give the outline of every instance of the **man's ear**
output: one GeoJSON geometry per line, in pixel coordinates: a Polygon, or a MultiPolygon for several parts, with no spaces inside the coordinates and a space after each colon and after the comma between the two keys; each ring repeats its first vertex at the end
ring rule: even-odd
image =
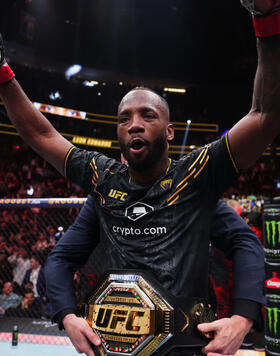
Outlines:
{"type": "Polygon", "coordinates": [[[172,141],[174,137],[174,126],[172,124],[168,124],[167,129],[167,139],[168,141],[172,141]]]}

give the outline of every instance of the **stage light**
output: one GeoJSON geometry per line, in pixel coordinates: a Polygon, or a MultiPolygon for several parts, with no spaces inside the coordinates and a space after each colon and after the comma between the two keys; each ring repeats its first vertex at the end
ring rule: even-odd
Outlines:
{"type": "Polygon", "coordinates": [[[65,72],[65,76],[67,80],[71,79],[69,78],[77,74],[82,70],[82,66],[78,64],[73,64],[75,65],[71,65],[65,72]]]}
{"type": "Polygon", "coordinates": [[[99,82],[97,81],[90,80],[92,81],[85,80],[83,83],[84,86],[92,87],[99,84],[99,82]]]}
{"type": "Polygon", "coordinates": [[[189,118],[186,123],[186,127],[184,136],[183,140],[180,154],[180,158],[182,158],[184,154],[184,149],[187,143],[188,134],[189,132],[191,120],[189,118]]]}
{"type": "Polygon", "coordinates": [[[100,96],[101,96],[101,92],[98,92],[97,95],[100,96]]]}
{"type": "Polygon", "coordinates": [[[119,85],[122,86],[123,84],[122,80],[121,82],[120,80],[119,85]]]}
{"type": "Polygon", "coordinates": [[[60,100],[62,97],[59,91],[58,90],[54,92],[51,92],[49,95],[49,97],[50,99],[55,101],[56,100],[60,100]]]}
{"type": "Polygon", "coordinates": [[[177,93],[184,94],[186,93],[186,89],[172,88],[164,88],[165,93],[166,92],[177,93]]]}
{"type": "Polygon", "coordinates": [[[34,194],[34,189],[32,185],[29,185],[31,186],[27,189],[27,193],[30,197],[31,196],[34,194]]]}
{"type": "Polygon", "coordinates": [[[103,82],[102,85],[105,86],[106,86],[106,82],[103,82]]]}

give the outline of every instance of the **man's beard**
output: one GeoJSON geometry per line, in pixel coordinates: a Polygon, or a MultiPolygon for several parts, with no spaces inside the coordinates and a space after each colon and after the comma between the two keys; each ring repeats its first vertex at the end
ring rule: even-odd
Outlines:
{"type": "Polygon", "coordinates": [[[146,146],[149,151],[146,157],[142,159],[136,159],[130,156],[129,146],[126,146],[123,141],[119,139],[120,148],[122,153],[124,157],[127,161],[129,166],[135,171],[139,172],[144,171],[148,171],[155,167],[159,161],[167,147],[166,135],[165,134],[158,137],[152,144],[146,141],[146,146]]]}

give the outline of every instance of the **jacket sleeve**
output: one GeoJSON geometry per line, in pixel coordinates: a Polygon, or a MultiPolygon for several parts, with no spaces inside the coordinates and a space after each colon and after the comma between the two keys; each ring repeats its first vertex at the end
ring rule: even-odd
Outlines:
{"type": "Polygon", "coordinates": [[[67,310],[74,313],[76,309],[76,302],[73,291],[73,277],[76,270],[85,264],[91,253],[99,242],[99,226],[94,204],[94,199],[89,194],[88,199],[74,223],[64,234],[50,253],[46,262],[45,271],[47,294],[51,304],[51,312],[53,320],[56,321],[56,315],[60,312],[67,310]]]}
{"type": "Polygon", "coordinates": [[[27,270],[24,276],[21,287],[24,288],[25,284],[29,282],[31,270],[29,270],[31,269],[27,270]]]}
{"type": "Polygon", "coordinates": [[[235,211],[222,201],[218,201],[215,213],[213,217],[211,229],[211,241],[212,245],[220,249],[225,253],[226,257],[232,260],[233,264],[233,269],[234,291],[233,298],[232,313],[240,315],[257,320],[259,319],[260,307],[264,300],[263,290],[264,282],[264,253],[260,242],[256,235],[248,225],[235,211]]]}

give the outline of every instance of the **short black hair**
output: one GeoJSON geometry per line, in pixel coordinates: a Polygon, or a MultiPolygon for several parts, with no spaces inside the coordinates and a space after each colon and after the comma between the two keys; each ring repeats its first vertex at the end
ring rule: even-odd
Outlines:
{"type": "Polygon", "coordinates": [[[148,91],[158,96],[161,101],[162,101],[166,108],[168,112],[168,117],[170,117],[170,111],[168,102],[159,94],[154,90],[148,87],[142,86],[137,86],[126,93],[125,96],[122,98],[120,103],[121,103],[123,99],[126,95],[134,91],[143,90],[148,91]]]}

